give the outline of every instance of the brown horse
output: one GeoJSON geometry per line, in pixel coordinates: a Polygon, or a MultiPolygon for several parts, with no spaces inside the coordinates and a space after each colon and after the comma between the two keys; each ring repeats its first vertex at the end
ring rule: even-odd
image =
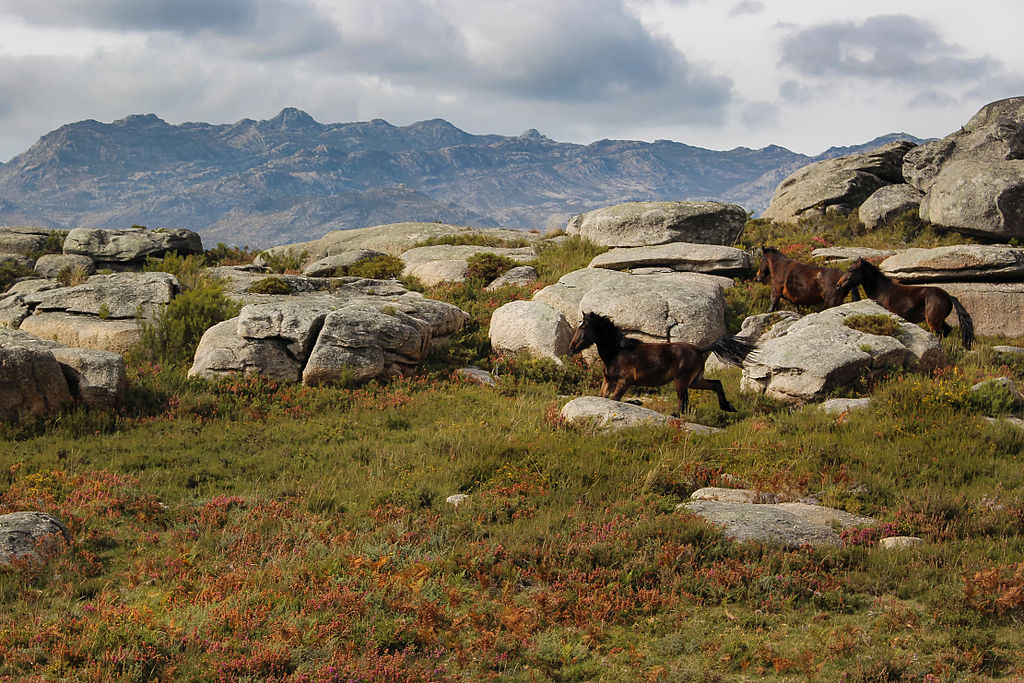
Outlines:
{"type": "Polygon", "coordinates": [[[755,278],[757,282],[767,283],[770,276],[771,294],[769,312],[776,310],[780,296],[795,304],[802,305],[813,305],[823,303],[830,307],[841,304],[849,290],[853,289],[853,300],[860,300],[855,285],[838,289],[837,284],[843,275],[842,271],[832,268],[808,265],[785,256],[774,247],[764,247],[760,266],[755,278]]]}
{"type": "Polygon", "coordinates": [[[945,321],[951,310],[956,310],[963,346],[969,350],[974,339],[973,320],[958,300],[939,287],[903,285],[886,276],[876,266],[859,257],[839,282],[838,287],[851,287],[862,286],[867,296],[873,299],[885,308],[908,321],[916,323],[925,322],[933,333],[946,336],[952,329],[945,321]]]}
{"type": "Polygon", "coordinates": [[[703,377],[704,366],[707,355],[712,351],[724,362],[739,366],[754,348],[746,339],[725,335],[708,345],[701,347],[684,342],[668,343],[646,343],[625,337],[608,317],[588,311],[570,342],[571,353],[577,353],[595,343],[604,365],[604,377],[600,392],[601,396],[619,400],[631,386],[660,386],[673,380],[679,402],[679,417],[687,409],[689,388],[715,391],[721,410],[735,412],[727,400],[721,382],[703,377]]]}

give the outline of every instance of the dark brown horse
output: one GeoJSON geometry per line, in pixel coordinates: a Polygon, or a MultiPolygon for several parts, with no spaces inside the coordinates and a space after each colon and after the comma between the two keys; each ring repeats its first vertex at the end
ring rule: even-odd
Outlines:
{"type": "Polygon", "coordinates": [[[970,348],[974,339],[973,320],[958,300],[939,287],[903,285],[885,275],[875,266],[859,257],[839,282],[837,287],[851,287],[862,286],[867,296],[873,299],[885,308],[908,321],[916,323],[925,322],[933,333],[946,336],[952,329],[945,321],[950,312],[955,309],[960,329],[961,340],[965,348],[970,348]]]}
{"type": "Polygon", "coordinates": [[[755,278],[757,282],[767,283],[770,277],[771,293],[769,312],[776,310],[780,296],[795,304],[802,305],[813,305],[823,303],[830,307],[841,304],[849,290],[853,289],[853,300],[860,300],[856,286],[836,287],[844,272],[837,269],[808,265],[785,256],[774,247],[764,247],[760,267],[755,278]]]}
{"type": "Polygon", "coordinates": [[[646,343],[625,337],[608,317],[588,311],[570,343],[571,353],[577,353],[595,343],[604,365],[604,377],[600,392],[601,396],[619,400],[631,386],[660,386],[673,380],[679,401],[679,417],[687,409],[689,388],[715,391],[721,410],[735,412],[727,400],[721,382],[703,377],[704,365],[708,354],[713,351],[723,362],[740,366],[754,347],[745,339],[726,334],[707,346],[700,347],[686,342],[666,343],[646,343]]]}

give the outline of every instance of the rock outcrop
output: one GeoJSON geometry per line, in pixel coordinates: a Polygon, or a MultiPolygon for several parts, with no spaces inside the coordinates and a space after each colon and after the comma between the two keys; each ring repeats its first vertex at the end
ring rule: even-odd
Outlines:
{"type": "Polygon", "coordinates": [[[919,208],[924,197],[924,193],[905,182],[881,187],[869,196],[858,208],[858,218],[869,231],[892,223],[898,218],[908,212],[919,208]]]}
{"type": "Polygon", "coordinates": [[[489,337],[493,351],[501,353],[511,353],[516,354],[526,352],[537,358],[550,358],[561,364],[560,358],[569,353],[569,343],[572,337],[573,330],[562,313],[539,301],[512,301],[496,309],[492,315],[489,327],[489,337]]]}
{"type": "Polygon", "coordinates": [[[760,391],[777,400],[788,403],[802,403],[822,400],[833,389],[850,383],[866,371],[883,368],[907,366],[930,370],[945,363],[946,359],[936,338],[918,326],[904,321],[870,300],[849,303],[807,316],[793,322],[781,333],[766,341],[759,342],[757,355],[744,365],[741,389],[760,391]],[[883,315],[899,322],[899,333],[896,337],[864,333],[846,326],[843,321],[853,315],[883,315]]]}
{"type": "Polygon", "coordinates": [[[816,162],[797,170],[781,183],[763,217],[782,223],[796,223],[802,218],[834,211],[846,215],[854,211],[875,192],[884,186],[903,182],[902,172],[903,158],[914,146],[912,142],[900,141],[890,143],[870,152],[816,162]]]}
{"type": "Polygon", "coordinates": [[[158,229],[132,228],[120,230],[79,228],[70,231],[64,242],[64,253],[88,256],[102,268],[107,267],[115,269],[140,266],[149,257],[161,257],[174,251],[180,255],[201,254],[203,250],[201,238],[196,232],[184,229],[158,229]]]}
{"type": "Polygon", "coordinates": [[[587,267],[637,271],[642,268],[646,272],[657,270],[665,272],[696,272],[733,277],[747,275],[751,272],[751,257],[745,250],[727,246],[676,242],[663,245],[620,248],[612,249],[595,257],[587,267]]]}
{"type": "Polygon", "coordinates": [[[679,242],[730,245],[736,242],[747,220],[747,213],[743,208],[733,204],[703,201],[699,202],[633,202],[611,206],[574,216],[569,220],[566,230],[569,235],[579,235],[597,244],[614,247],[628,247],[647,246],[679,242]]]}

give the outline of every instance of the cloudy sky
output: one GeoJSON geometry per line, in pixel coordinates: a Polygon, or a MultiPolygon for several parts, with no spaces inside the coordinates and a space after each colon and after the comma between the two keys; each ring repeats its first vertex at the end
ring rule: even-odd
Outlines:
{"type": "Polygon", "coordinates": [[[323,123],[383,118],[398,126],[439,116],[472,133],[517,134],[532,127],[557,140],[587,143],[603,138],[669,139],[716,150],[777,144],[812,155],[832,145],[858,144],[890,131],[940,137],[962,125],[987,101],[1024,94],[1024,3],[1013,0],[859,0],[855,3],[824,0],[0,0],[0,162],[26,149],[43,134],[63,124],[89,118],[107,122],[135,113],[154,113],[172,123],[191,121],[230,123],[243,118],[268,119],[287,106],[299,107],[323,123]]]}

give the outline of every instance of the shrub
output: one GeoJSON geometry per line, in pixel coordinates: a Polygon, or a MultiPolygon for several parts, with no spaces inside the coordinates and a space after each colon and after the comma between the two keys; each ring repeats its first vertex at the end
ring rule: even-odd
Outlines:
{"type": "Polygon", "coordinates": [[[33,250],[26,255],[33,260],[37,260],[40,256],[48,254],[59,254],[63,252],[63,245],[69,231],[55,230],[50,230],[44,243],[39,249],[33,250]]]}
{"type": "Polygon", "coordinates": [[[350,266],[340,268],[335,272],[335,276],[348,276],[372,279],[384,279],[399,278],[406,264],[400,257],[389,255],[381,255],[358,261],[350,266]]]}
{"type": "Polygon", "coordinates": [[[298,272],[309,258],[308,252],[304,250],[300,252],[290,249],[271,252],[259,252],[264,263],[273,273],[279,273],[298,272]]]}
{"type": "Polygon", "coordinates": [[[467,259],[469,279],[486,284],[492,281],[512,268],[517,267],[519,263],[508,257],[486,252],[482,252],[473,255],[467,259]]]}
{"type": "Polygon", "coordinates": [[[242,304],[227,297],[218,283],[185,291],[174,298],[158,313],[153,323],[145,321],[141,338],[132,355],[135,363],[147,362],[172,364],[191,361],[203,332],[213,325],[238,315],[242,304]]]}
{"type": "Polygon", "coordinates": [[[869,334],[896,337],[900,334],[901,328],[898,322],[890,316],[885,314],[869,314],[865,315],[855,315],[845,318],[843,322],[845,326],[869,334]]]}
{"type": "Polygon", "coordinates": [[[218,242],[215,248],[204,251],[204,258],[209,265],[223,265],[228,266],[251,264],[257,254],[254,252],[250,252],[248,246],[240,248],[236,246],[230,247],[226,243],[218,242]]]}
{"type": "Polygon", "coordinates": [[[254,282],[248,289],[249,292],[259,294],[292,294],[291,289],[286,281],[278,277],[267,277],[254,282]]]}
{"type": "Polygon", "coordinates": [[[979,412],[988,415],[1002,415],[1014,412],[1018,407],[1015,397],[1009,386],[996,381],[983,382],[978,388],[972,388],[968,395],[968,404],[979,412]]]}
{"type": "Polygon", "coordinates": [[[175,276],[184,290],[194,289],[210,284],[210,279],[205,270],[206,262],[204,255],[190,255],[182,256],[175,252],[171,252],[160,258],[148,257],[143,267],[143,272],[162,272],[169,273],[175,276]]]}
{"type": "Polygon", "coordinates": [[[0,261],[0,292],[7,291],[14,283],[18,278],[28,276],[33,274],[33,270],[14,261],[0,261]]]}
{"type": "Polygon", "coordinates": [[[55,279],[62,285],[68,287],[83,284],[88,280],[89,276],[88,270],[84,267],[80,265],[74,266],[64,266],[57,274],[55,279]]]}
{"type": "Polygon", "coordinates": [[[586,267],[594,257],[608,250],[608,247],[598,245],[584,238],[577,236],[572,236],[553,242],[543,242],[537,245],[537,259],[536,266],[541,283],[549,284],[554,282],[567,273],[586,267]]]}

